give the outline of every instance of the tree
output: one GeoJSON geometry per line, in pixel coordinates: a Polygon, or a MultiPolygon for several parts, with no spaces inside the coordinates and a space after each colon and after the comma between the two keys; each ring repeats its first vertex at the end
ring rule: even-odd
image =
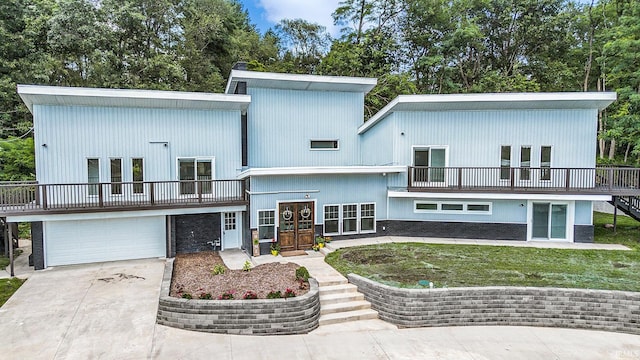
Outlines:
{"type": "Polygon", "coordinates": [[[23,181],[35,179],[35,168],[34,145],[33,139],[29,137],[23,138],[11,137],[6,140],[0,140],[0,181],[23,181]]]}
{"type": "Polygon", "coordinates": [[[282,58],[287,72],[313,74],[320,63],[322,57],[326,54],[331,42],[331,37],[327,32],[325,27],[318,24],[308,22],[301,19],[283,19],[275,28],[276,32],[283,44],[284,51],[282,58]]]}

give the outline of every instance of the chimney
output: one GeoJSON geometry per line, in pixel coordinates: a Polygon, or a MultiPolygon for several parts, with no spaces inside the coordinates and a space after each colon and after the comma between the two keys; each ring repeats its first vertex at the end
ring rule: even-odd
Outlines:
{"type": "Polygon", "coordinates": [[[232,69],[237,70],[247,70],[247,63],[242,61],[238,61],[233,65],[232,69]]]}

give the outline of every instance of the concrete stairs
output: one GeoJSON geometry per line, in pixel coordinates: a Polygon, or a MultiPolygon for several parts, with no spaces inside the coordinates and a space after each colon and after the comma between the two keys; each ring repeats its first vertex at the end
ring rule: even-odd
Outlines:
{"type": "Polygon", "coordinates": [[[378,313],[371,309],[371,305],[368,301],[364,300],[364,295],[358,292],[356,286],[348,283],[347,279],[341,278],[337,278],[329,280],[319,281],[320,302],[321,308],[319,322],[320,326],[360,320],[378,319],[378,313]]]}

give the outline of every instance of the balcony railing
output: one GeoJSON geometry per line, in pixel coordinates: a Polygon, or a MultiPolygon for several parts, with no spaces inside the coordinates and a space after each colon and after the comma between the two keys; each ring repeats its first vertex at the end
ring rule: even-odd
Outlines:
{"type": "Polygon", "coordinates": [[[546,193],[553,192],[620,195],[635,196],[640,195],[640,169],[634,168],[619,168],[609,167],[587,168],[538,168],[522,167],[518,168],[504,167],[408,167],[408,190],[413,191],[442,192],[542,192],[546,193]]]}
{"type": "Polygon", "coordinates": [[[77,184],[0,183],[0,215],[17,214],[26,214],[46,212],[51,213],[134,210],[160,208],[187,207],[202,207],[223,204],[246,203],[245,195],[244,182],[239,180],[209,180],[205,181],[168,181],[77,184]]]}

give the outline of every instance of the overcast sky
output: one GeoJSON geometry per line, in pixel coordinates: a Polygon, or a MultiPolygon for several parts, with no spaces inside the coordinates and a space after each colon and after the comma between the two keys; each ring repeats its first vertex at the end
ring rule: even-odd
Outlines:
{"type": "Polygon", "coordinates": [[[299,18],[325,26],[332,36],[337,37],[339,33],[339,29],[333,25],[332,13],[338,6],[339,0],[239,0],[249,12],[252,23],[256,24],[259,30],[263,33],[269,28],[275,26],[281,19],[295,19],[299,18]]]}

